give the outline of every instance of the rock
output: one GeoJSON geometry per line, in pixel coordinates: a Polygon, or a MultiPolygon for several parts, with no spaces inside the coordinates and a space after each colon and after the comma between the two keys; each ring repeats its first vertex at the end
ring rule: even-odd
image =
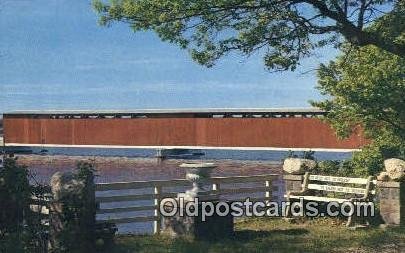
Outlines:
{"type": "Polygon", "coordinates": [[[384,161],[384,163],[385,169],[390,179],[395,181],[399,181],[405,178],[405,161],[404,161],[400,159],[392,158],[384,161]]]}
{"type": "Polygon", "coordinates": [[[68,248],[70,252],[94,252],[95,244],[95,220],[96,208],[94,186],[94,182],[82,180],[78,180],[76,175],[70,172],[61,173],[57,171],[51,178],[50,184],[53,196],[53,200],[50,205],[49,212],[49,244],[52,249],[68,248]]]}
{"type": "Polygon", "coordinates": [[[284,160],[283,169],[286,173],[295,174],[301,174],[314,169],[316,167],[316,163],[314,160],[298,158],[288,158],[284,160]]]}
{"type": "Polygon", "coordinates": [[[390,178],[387,172],[384,171],[382,172],[377,176],[377,180],[382,181],[389,181],[390,179],[390,178]]]}
{"type": "Polygon", "coordinates": [[[80,181],[76,179],[75,178],[74,174],[70,172],[60,173],[62,172],[56,172],[51,178],[50,184],[53,195],[54,200],[58,201],[62,199],[67,196],[75,195],[80,194],[80,193],[83,189],[85,187],[84,182],[80,181]]]}

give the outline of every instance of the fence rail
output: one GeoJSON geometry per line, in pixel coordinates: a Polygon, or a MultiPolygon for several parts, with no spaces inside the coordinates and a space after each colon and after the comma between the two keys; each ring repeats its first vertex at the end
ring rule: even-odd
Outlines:
{"type": "MultiPolygon", "coordinates": [[[[96,183],[96,199],[100,204],[100,208],[96,214],[111,215],[131,212],[144,211],[153,211],[153,215],[142,216],[138,215],[134,215],[130,217],[119,218],[115,217],[108,217],[108,219],[100,219],[99,222],[104,222],[106,221],[119,224],[126,223],[145,222],[154,221],[154,233],[159,233],[161,229],[161,218],[159,212],[159,204],[162,199],[170,197],[176,197],[181,190],[170,190],[164,189],[171,187],[180,187],[191,186],[191,182],[185,179],[138,181],[128,182],[104,183],[96,183]],[[154,201],[153,203],[133,206],[124,206],[119,202],[138,201],[144,201],[146,200],[154,201]],[[132,194],[116,193],[105,196],[104,195],[110,191],[123,191],[126,190],[142,190],[147,193],[132,194]],[[117,203],[115,207],[103,207],[103,203],[117,203]]],[[[214,177],[210,179],[210,183],[205,186],[210,188],[209,192],[217,194],[221,200],[230,200],[234,201],[243,200],[248,197],[253,201],[268,201],[277,199],[277,196],[282,196],[279,192],[281,188],[277,183],[280,176],[277,174],[263,174],[265,175],[243,176],[219,177],[214,177]],[[261,196],[251,198],[252,194],[260,195],[261,196]],[[234,184],[243,184],[238,186],[234,184]]]]}

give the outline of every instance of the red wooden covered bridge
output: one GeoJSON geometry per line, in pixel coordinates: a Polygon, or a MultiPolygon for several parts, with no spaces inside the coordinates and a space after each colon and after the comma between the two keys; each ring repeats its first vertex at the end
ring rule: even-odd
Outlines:
{"type": "Polygon", "coordinates": [[[329,125],[323,122],[321,118],[325,116],[325,112],[315,108],[287,108],[282,109],[171,109],[165,110],[157,109],[122,111],[17,111],[3,114],[4,134],[4,141],[6,146],[53,146],[127,148],[201,148],[238,149],[325,150],[353,150],[361,148],[366,142],[360,131],[356,131],[349,138],[341,140],[337,138],[333,130],[329,125]]]}

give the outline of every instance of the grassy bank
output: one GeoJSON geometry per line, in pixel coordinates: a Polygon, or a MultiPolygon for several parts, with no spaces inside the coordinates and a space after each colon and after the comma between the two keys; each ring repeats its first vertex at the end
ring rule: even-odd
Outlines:
{"type": "Polygon", "coordinates": [[[121,253],[130,252],[226,252],[232,253],[235,252],[363,252],[405,252],[405,229],[395,228],[386,229],[376,228],[369,228],[355,231],[349,230],[336,220],[324,219],[318,219],[301,223],[292,224],[280,219],[258,218],[251,218],[237,221],[235,226],[236,232],[234,237],[215,242],[199,241],[195,241],[184,239],[172,239],[166,236],[121,236],[117,238],[117,244],[114,250],[109,252],[121,253]]]}

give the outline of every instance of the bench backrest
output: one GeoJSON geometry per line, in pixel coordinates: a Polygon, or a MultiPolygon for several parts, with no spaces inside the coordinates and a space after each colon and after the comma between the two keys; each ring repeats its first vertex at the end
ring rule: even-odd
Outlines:
{"type": "Polygon", "coordinates": [[[313,175],[307,172],[304,178],[304,189],[323,191],[330,192],[343,193],[347,194],[360,195],[364,198],[368,197],[371,194],[375,194],[375,190],[372,190],[372,185],[376,183],[372,176],[365,178],[338,177],[332,176],[317,175],[313,175]],[[330,184],[318,184],[314,182],[332,183],[330,184]],[[351,185],[357,185],[354,187],[348,187],[349,183],[351,185]]]}

